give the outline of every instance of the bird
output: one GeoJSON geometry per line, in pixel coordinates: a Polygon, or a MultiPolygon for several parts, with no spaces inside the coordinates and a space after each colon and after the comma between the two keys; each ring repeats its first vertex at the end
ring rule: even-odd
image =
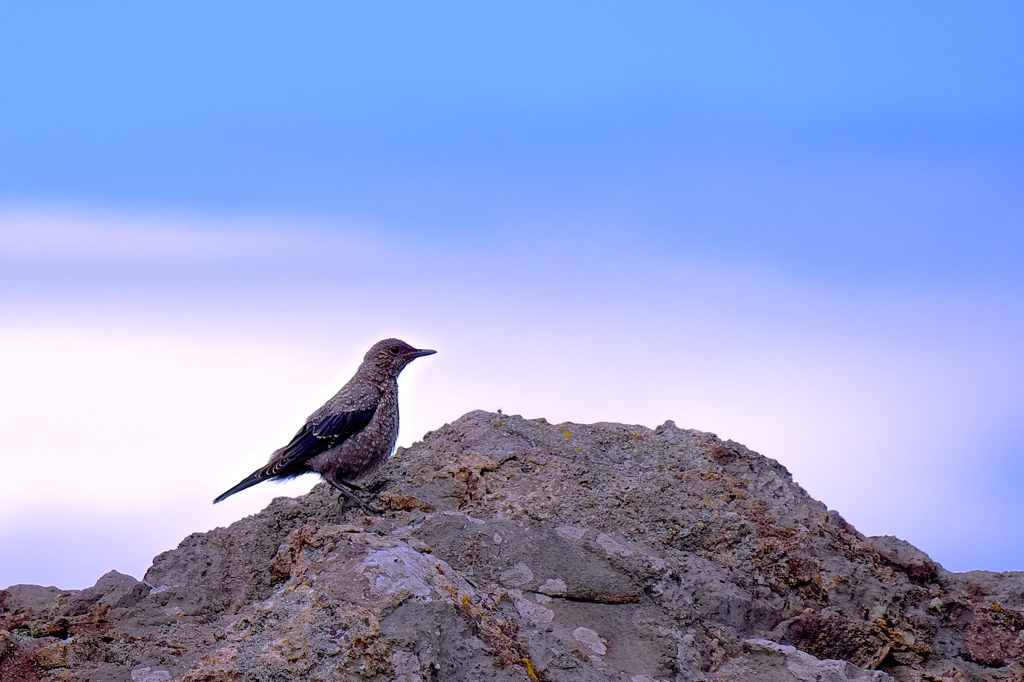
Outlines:
{"type": "Polygon", "coordinates": [[[380,511],[364,503],[354,492],[365,490],[354,482],[373,472],[389,457],[395,446],[399,430],[398,388],[397,377],[410,362],[417,358],[433,354],[436,350],[418,349],[399,339],[389,338],[375,343],[367,353],[353,377],[330,399],[310,416],[288,444],[273,453],[266,464],[215,499],[214,505],[230,496],[266,480],[285,480],[308,473],[317,473],[344,497],[369,511],[380,511]]]}

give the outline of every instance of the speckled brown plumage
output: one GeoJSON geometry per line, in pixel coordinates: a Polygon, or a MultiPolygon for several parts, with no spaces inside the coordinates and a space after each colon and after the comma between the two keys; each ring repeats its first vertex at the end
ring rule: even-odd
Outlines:
{"type": "Polygon", "coordinates": [[[399,417],[397,377],[407,364],[418,357],[436,353],[432,350],[417,349],[402,341],[393,338],[379,341],[368,352],[352,379],[341,388],[337,394],[311,415],[289,443],[272,454],[267,464],[215,499],[214,504],[240,491],[269,479],[283,480],[307,473],[317,473],[344,495],[362,506],[368,506],[352,493],[356,480],[372,472],[386,460],[394,448],[399,430],[399,417]]]}

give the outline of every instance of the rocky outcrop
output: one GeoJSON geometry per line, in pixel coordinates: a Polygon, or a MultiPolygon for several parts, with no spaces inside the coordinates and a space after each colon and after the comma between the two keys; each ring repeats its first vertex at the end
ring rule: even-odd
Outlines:
{"type": "Polygon", "coordinates": [[[324,484],[299,499],[278,498],[261,513],[207,533],[193,535],[156,559],[142,582],[112,571],[84,592],[20,585],[0,592],[0,679],[144,682],[205,682],[301,680],[420,681],[743,681],[948,680],[985,682],[1024,680],[1024,573],[947,572],[914,547],[893,537],[865,537],[795,484],[783,466],[738,444],[667,423],[655,429],[617,424],[559,424],[475,411],[396,454],[378,474],[376,503],[387,511],[378,517],[343,507],[324,484]]]}

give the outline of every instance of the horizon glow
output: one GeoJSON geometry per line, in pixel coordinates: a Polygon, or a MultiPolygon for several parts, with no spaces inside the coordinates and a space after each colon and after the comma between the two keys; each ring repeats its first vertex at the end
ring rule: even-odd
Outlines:
{"type": "MultiPolygon", "coordinates": [[[[983,289],[938,294],[909,290],[831,291],[770,275],[701,263],[659,270],[649,261],[644,281],[602,292],[605,268],[623,260],[619,250],[590,251],[573,287],[596,291],[589,299],[551,298],[537,274],[565,257],[513,274],[521,253],[492,258],[483,269],[504,273],[489,286],[465,287],[482,274],[457,256],[404,252],[356,231],[340,243],[363,243],[361,257],[373,261],[383,252],[407,272],[384,286],[344,271],[255,292],[245,288],[207,298],[194,289],[168,295],[160,282],[137,291],[120,286],[99,300],[61,302],[47,294],[0,325],[0,427],[5,452],[32,452],[9,462],[0,497],[0,547],[15,554],[64,526],[80,538],[119,530],[86,570],[4,561],[6,583],[48,574],[83,588],[101,564],[140,576],[155,550],[169,549],[186,534],[224,524],[261,508],[274,496],[304,492],[317,480],[308,476],[284,485],[264,484],[215,507],[208,502],[222,488],[254,469],[344,382],[376,337],[397,336],[440,351],[402,373],[402,446],[475,408],[559,421],[617,421],[653,427],[666,420],[731,438],[783,463],[806,489],[868,534],[895,534],[916,544],[951,569],[980,568],[974,556],[988,556],[988,568],[1011,568],[1018,559],[1004,550],[1018,531],[1006,515],[1019,505],[1012,489],[995,496],[988,488],[1002,462],[995,449],[1020,443],[1015,413],[1024,402],[1018,350],[1024,326],[989,331],[1015,304],[983,289]],[[56,425],[73,438],[39,439],[56,425]],[[423,289],[407,290],[407,281],[423,281],[423,289]]],[[[195,273],[196,263],[259,273],[267,255],[224,248],[215,226],[204,236],[187,220],[179,239],[206,246],[171,257],[159,250],[147,256],[164,267],[195,273]]],[[[57,234],[96,229],[98,246],[111,228],[63,214],[39,221],[57,234]]],[[[130,278],[147,260],[139,251],[118,265],[93,251],[78,255],[130,278]]],[[[125,245],[111,242],[115,256],[125,245]]]]}

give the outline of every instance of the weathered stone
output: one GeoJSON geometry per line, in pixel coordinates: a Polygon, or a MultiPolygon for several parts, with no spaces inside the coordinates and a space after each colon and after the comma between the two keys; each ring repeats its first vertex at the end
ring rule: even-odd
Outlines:
{"type": "Polygon", "coordinates": [[[803,682],[954,680],[985,682],[1024,681],[1024,573],[949,573],[907,542],[891,537],[867,538],[803,491],[779,464],[732,442],[667,423],[655,429],[617,424],[559,424],[475,411],[396,454],[377,475],[379,518],[339,507],[335,493],[322,485],[298,499],[278,498],[259,514],[184,540],[178,548],[157,556],[143,583],[113,571],[83,592],[21,585],[0,592],[0,680],[80,679],[92,682],[453,681],[803,682]]]}
{"type": "Polygon", "coordinates": [[[880,671],[868,671],[842,660],[820,660],[791,646],[781,645],[765,639],[749,639],[744,641],[744,655],[732,658],[711,677],[716,682],[832,682],[893,682],[893,677],[880,671]]]}
{"type": "Polygon", "coordinates": [[[67,605],[61,611],[61,615],[73,617],[85,614],[96,604],[101,604],[111,609],[120,609],[134,606],[149,594],[151,587],[127,575],[115,571],[111,571],[101,577],[94,586],[72,595],[68,599],[67,605]]]}

